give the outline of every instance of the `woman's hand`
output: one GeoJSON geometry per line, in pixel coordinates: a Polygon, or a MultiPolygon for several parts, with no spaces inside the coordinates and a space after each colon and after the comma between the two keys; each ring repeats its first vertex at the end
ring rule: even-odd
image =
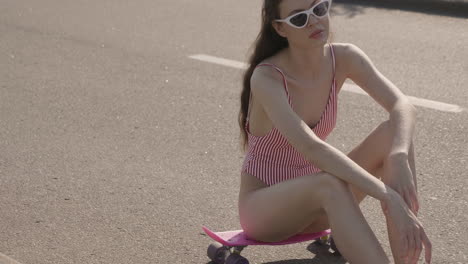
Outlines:
{"type": "Polygon", "coordinates": [[[400,195],[391,189],[389,189],[389,197],[387,201],[381,203],[387,222],[388,231],[392,253],[397,264],[403,263],[406,264],[410,264],[417,263],[423,247],[425,248],[425,259],[426,263],[431,263],[432,246],[430,241],[426,234],[422,225],[415,215],[409,209],[400,195]]]}
{"type": "Polygon", "coordinates": [[[386,177],[383,178],[383,182],[394,190],[399,193],[413,213],[417,216],[419,209],[419,204],[417,191],[415,186],[414,179],[415,175],[412,173],[407,156],[408,155],[390,155],[384,163],[384,169],[386,172],[386,177]]]}

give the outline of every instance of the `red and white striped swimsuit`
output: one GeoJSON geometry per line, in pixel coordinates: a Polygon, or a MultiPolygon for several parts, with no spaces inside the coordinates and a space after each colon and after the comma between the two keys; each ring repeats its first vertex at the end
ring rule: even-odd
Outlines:
{"type": "MultiPolygon", "coordinates": [[[[248,150],[242,168],[242,172],[246,172],[256,177],[269,186],[287,180],[302,176],[320,172],[320,169],[304,158],[304,156],[293,147],[274,125],[265,136],[255,136],[249,132],[248,120],[250,111],[250,105],[249,107],[245,128],[248,136],[248,150]]],[[[335,77],[335,58],[333,48],[330,43],[333,65],[333,78],[332,85],[327,104],[322,114],[321,118],[312,130],[320,139],[325,140],[332,131],[336,125],[337,105],[337,99],[335,77]]],[[[289,104],[293,107],[289,93],[285,76],[279,68],[272,64],[260,64],[257,66],[271,66],[281,73],[288,98],[289,104]]],[[[251,105],[251,94],[250,96],[250,103],[251,105]]]]}

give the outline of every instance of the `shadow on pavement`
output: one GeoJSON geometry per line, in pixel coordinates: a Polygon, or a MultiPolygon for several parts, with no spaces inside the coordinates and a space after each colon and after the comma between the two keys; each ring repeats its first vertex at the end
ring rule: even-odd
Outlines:
{"type": "MultiPolygon", "coordinates": [[[[261,264],[346,264],[348,263],[343,257],[335,255],[329,251],[329,246],[325,246],[320,244],[315,241],[307,246],[307,250],[316,255],[311,259],[294,259],[284,260],[272,262],[265,262],[261,264]]],[[[208,264],[215,264],[213,261],[205,263],[208,264]]]]}
{"type": "Polygon", "coordinates": [[[262,263],[265,264],[343,264],[348,263],[343,260],[339,260],[337,257],[337,260],[328,259],[328,260],[317,257],[313,258],[315,259],[303,259],[289,260],[274,262],[262,263]]]}
{"type": "Polygon", "coordinates": [[[344,258],[340,256],[336,256],[329,251],[329,246],[325,246],[320,244],[315,241],[307,246],[307,250],[316,255],[311,259],[295,259],[270,262],[262,263],[265,264],[344,264],[348,263],[344,258]]]}
{"type": "Polygon", "coordinates": [[[339,4],[343,4],[346,11],[345,13],[340,13],[334,12],[334,15],[347,15],[352,17],[363,13],[362,7],[369,7],[389,9],[396,9],[442,16],[446,16],[464,18],[468,18],[468,1],[457,1],[415,0],[382,0],[378,1],[366,0],[333,0],[334,3],[339,4]]]}

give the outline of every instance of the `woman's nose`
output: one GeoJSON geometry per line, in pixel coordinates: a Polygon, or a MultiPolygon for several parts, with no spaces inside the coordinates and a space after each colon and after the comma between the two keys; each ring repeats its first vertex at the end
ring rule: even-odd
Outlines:
{"type": "Polygon", "coordinates": [[[315,24],[320,20],[313,15],[311,14],[310,13],[308,22],[309,26],[313,24],[315,24]]]}

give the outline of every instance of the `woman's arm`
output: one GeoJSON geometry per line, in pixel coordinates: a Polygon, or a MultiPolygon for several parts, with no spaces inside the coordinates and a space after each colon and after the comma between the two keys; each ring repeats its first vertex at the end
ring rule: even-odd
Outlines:
{"type": "Polygon", "coordinates": [[[397,101],[394,106],[390,112],[390,123],[392,128],[393,134],[393,140],[391,149],[390,156],[404,156],[407,160],[415,129],[416,115],[416,110],[414,106],[408,102],[408,99],[402,98],[397,101]]]}
{"type": "Polygon", "coordinates": [[[386,177],[382,180],[402,196],[409,207],[416,213],[419,209],[419,205],[416,188],[416,176],[412,167],[409,161],[409,153],[411,146],[415,127],[416,111],[415,107],[410,103],[408,99],[395,85],[379,72],[367,55],[363,51],[353,44],[342,44],[343,57],[347,72],[347,76],[351,79],[364,90],[389,113],[389,118],[392,130],[393,140],[391,150],[384,163],[386,171],[386,177]]]}
{"type": "MultiPolygon", "coordinates": [[[[384,166],[387,174],[383,181],[399,193],[409,207],[416,214],[419,208],[416,190],[416,177],[414,168],[409,163],[409,152],[413,150],[412,141],[415,125],[416,111],[408,99],[397,87],[378,71],[366,54],[353,44],[345,44],[345,63],[347,67],[348,77],[363,89],[389,113],[391,126],[393,131],[393,140],[390,154],[384,162],[384,166]]],[[[421,246],[424,245],[425,249],[426,261],[431,259],[432,246],[421,224],[411,211],[395,213],[401,209],[400,202],[396,202],[396,207],[391,206],[392,200],[386,204],[382,204],[382,208],[387,217],[389,229],[397,230],[396,237],[391,238],[392,253],[397,255],[406,252],[407,259],[412,259],[411,263],[416,262],[421,252],[421,246]],[[406,215],[413,219],[412,221],[402,220],[401,215],[406,215]]]]}
{"type": "Polygon", "coordinates": [[[390,114],[390,122],[394,136],[390,153],[384,162],[384,166],[386,171],[386,177],[383,178],[383,181],[402,196],[409,208],[417,215],[419,210],[419,201],[417,191],[417,178],[414,163],[414,148],[412,145],[412,137],[414,132],[416,112],[412,106],[408,104],[398,104],[398,102],[390,114]],[[413,156],[408,155],[411,149],[413,152],[413,156]]]}
{"type": "Polygon", "coordinates": [[[352,44],[343,44],[343,58],[348,78],[349,78],[367,93],[388,112],[391,125],[393,129],[393,139],[391,155],[408,155],[415,127],[416,109],[409,101],[407,97],[389,80],[382,74],[378,70],[373,64],[369,57],[359,48],[352,44]]]}

